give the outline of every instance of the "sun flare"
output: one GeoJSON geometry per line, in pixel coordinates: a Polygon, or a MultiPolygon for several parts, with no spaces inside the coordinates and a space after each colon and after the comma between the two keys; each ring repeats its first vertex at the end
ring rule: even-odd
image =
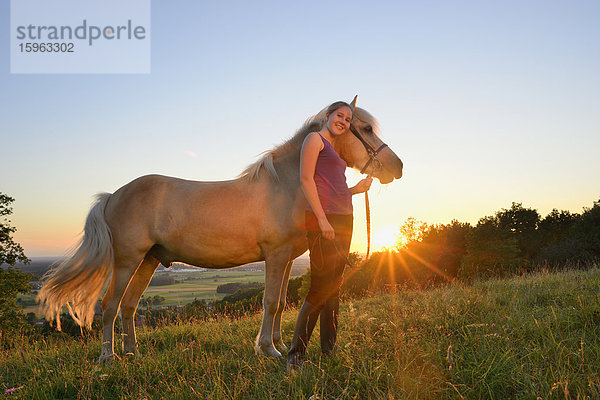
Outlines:
{"type": "Polygon", "coordinates": [[[378,228],[373,232],[372,239],[372,245],[375,250],[378,251],[389,249],[391,249],[397,246],[402,246],[406,240],[401,236],[399,226],[387,226],[385,227],[378,228]]]}

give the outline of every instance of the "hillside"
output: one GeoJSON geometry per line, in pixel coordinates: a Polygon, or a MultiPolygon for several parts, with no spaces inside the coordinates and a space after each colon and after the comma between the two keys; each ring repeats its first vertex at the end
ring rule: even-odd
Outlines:
{"type": "MultiPolygon", "coordinates": [[[[97,367],[100,344],[99,337],[79,340],[58,334],[44,341],[16,343],[18,348],[3,352],[0,358],[1,379],[13,392],[11,398],[235,398],[252,399],[275,398],[363,398],[533,398],[600,398],[600,269],[539,274],[521,278],[483,281],[469,286],[457,284],[425,291],[408,290],[346,302],[342,306],[338,353],[322,360],[318,346],[318,328],[309,347],[309,362],[301,374],[291,376],[285,372],[285,362],[254,356],[252,343],[260,325],[261,315],[251,315],[238,320],[220,319],[139,331],[140,359],[116,361],[111,367],[97,367]]],[[[289,310],[283,316],[284,340],[289,343],[298,310],[289,310]]]]}

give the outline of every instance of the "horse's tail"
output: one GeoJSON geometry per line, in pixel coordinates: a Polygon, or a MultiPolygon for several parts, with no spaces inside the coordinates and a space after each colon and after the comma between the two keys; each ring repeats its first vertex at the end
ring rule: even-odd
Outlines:
{"type": "Polygon", "coordinates": [[[94,317],[96,304],[110,276],[114,262],[113,255],[112,235],[104,217],[105,207],[111,195],[110,193],[100,193],[90,211],[85,224],[84,234],[71,257],[54,267],[44,275],[45,282],[36,299],[43,304],[41,306],[47,320],[51,321],[56,317],[58,330],[60,330],[60,312],[65,305],[78,325],[90,328],[94,317]]]}

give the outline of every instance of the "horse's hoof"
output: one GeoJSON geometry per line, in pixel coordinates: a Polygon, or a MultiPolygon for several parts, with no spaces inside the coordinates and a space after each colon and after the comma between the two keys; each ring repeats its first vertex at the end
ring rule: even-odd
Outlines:
{"type": "Polygon", "coordinates": [[[272,345],[266,346],[255,345],[255,352],[259,355],[271,357],[276,358],[282,358],[282,354],[272,345]]]}

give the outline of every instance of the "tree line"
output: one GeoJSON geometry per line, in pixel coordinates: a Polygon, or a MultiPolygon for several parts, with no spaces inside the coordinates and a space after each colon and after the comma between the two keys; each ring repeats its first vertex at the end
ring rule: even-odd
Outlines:
{"type": "Polygon", "coordinates": [[[420,287],[456,279],[467,281],[479,278],[500,277],[544,269],[585,268],[598,262],[600,258],[600,201],[596,201],[591,208],[584,208],[583,213],[572,213],[568,211],[554,209],[543,218],[536,209],[524,207],[521,203],[512,203],[510,208],[500,210],[493,215],[481,218],[476,225],[453,220],[448,224],[430,225],[410,218],[399,228],[402,239],[393,248],[375,254],[366,261],[347,268],[343,292],[352,296],[400,285],[420,287]]]}

